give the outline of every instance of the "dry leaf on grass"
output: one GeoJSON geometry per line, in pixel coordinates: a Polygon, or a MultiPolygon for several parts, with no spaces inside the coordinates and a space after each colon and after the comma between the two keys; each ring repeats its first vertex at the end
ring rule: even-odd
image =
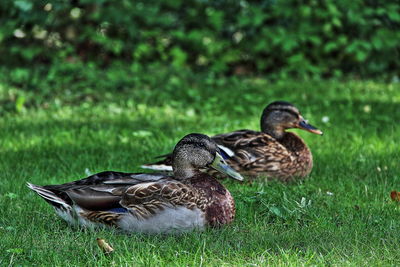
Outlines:
{"type": "Polygon", "coordinates": [[[98,245],[102,251],[106,254],[109,254],[113,252],[115,250],[103,239],[99,238],[95,239],[97,240],[98,245]]]}
{"type": "Polygon", "coordinates": [[[400,202],[400,192],[394,191],[393,190],[390,194],[392,200],[395,201],[400,202]]]}

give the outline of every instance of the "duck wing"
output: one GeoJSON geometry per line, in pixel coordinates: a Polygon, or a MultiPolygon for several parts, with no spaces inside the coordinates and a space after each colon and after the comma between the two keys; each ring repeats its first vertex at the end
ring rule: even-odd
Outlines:
{"type": "Polygon", "coordinates": [[[84,179],[60,185],[34,186],[34,188],[30,187],[31,188],[51,204],[55,205],[57,208],[56,201],[50,201],[53,199],[57,199],[59,203],[61,198],[67,205],[71,206],[74,204],[82,208],[89,210],[106,210],[121,207],[119,203],[125,191],[131,186],[150,182],[167,180],[169,177],[163,174],[124,173],[108,171],[92,175],[84,179]]]}
{"type": "Polygon", "coordinates": [[[284,146],[275,139],[265,133],[248,130],[241,130],[230,133],[218,135],[213,137],[221,149],[229,153],[228,163],[234,167],[237,170],[251,176],[256,176],[261,173],[265,173],[270,176],[279,176],[284,175],[285,169],[292,164],[295,159],[292,153],[284,146]]]}
{"type": "Polygon", "coordinates": [[[192,187],[188,185],[172,179],[167,179],[169,180],[154,182],[149,182],[135,185],[128,188],[124,193],[120,202],[120,205],[129,210],[131,213],[139,218],[145,219],[157,214],[160,211],[167,207],[173,207],[182,206],[191,209],[198,208],[202,209],[204,203],[201,202],[202,199],[200,193],[192,187]]]}
{"type": "Polygon", "coordinates": [[[269,176],[282,176],[290,165],[291,166],[295,159],[294,155],[285,147],[267,134],[260,133],[260,135],[242,139],[236,142],[234,150],[235,155],[227,162],[248,175],[255,176],[261,173],[265,173],[269,176]]]}
{"type": "Polygon", "coordinates": [[[92,216],[109,216],[110,212],[129,212],[139,218],[146,219],[167,207],[176,206],[183,206],[192,209],[196,207],[199,202],[199,194],[191,187],[170,177],[163,174],[136,174],[112,172],[107,172],[94,175],[85,179],[68,184],[68,189],[62,191],[71,199],[73,203],[87,210],[94,211],[108,211],[108,215],[103,212],[99,213],[93,213],[92,216]]]}
{"type": "Polygon", "coordinates": [[[217,144],[225,146],[234,148],[235,147],[242,146],[246,146],[246,144],[247,140],[251,140],[251,139],[259,136],[263,133],[251,130],[243,129],[242,130],[238,130],[233,132],[216,135],[212,137],[213,142],[214,140],[217,144]]]}
{"type": "Polygon", "coordinates": [[[228,158],[232,158],[236,156],[238,150],[242,149],[246,150],[253,147],[257,148],[258,147],[262,147],[269,146],[277,141],[265,133],[249,130],[240,130],[229,133],[222,134],[211,137],[218,145],[220,149],[224,151],[228,158]]]}

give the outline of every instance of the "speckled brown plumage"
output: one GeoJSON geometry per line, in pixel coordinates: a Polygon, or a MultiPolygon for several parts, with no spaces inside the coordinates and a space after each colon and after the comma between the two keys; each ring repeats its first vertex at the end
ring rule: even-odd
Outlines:
{"type": "MultiPolygon", "coordinates": [[[[226,162],[237,171],[246,176],[254,178],[261,177],[276,179],[283,181],[290,181],[296,178],[303,178],[311,172],[313,165],[313,158],[310,150],[301,138],[293,132],[286,132],[286,129],[295,128],[299,128],[315,134],[322,134],[322,132],[311,125],[304,119],[297,108],[289,103],[281,101],[277,101],[268,105],[263,111],[260,122],[261,126],[261,131],[246,130],[240,130],[211,137],[218,145],[221,151],[224,152],[226,162]]],[[[144,168],[163,170],[167,170],[171,162],[171,155],[166,155],[164,159],[155,163],[143,165],[144,168]]],[[[224,176],[211,169],[205,169],[205,171],[216,177],[222,177],[224,176]]]]}
{"type": "Polygon", "coordinates": [[[177,145],[174,151],[174,175],[170,176],[163,173],[146,174],[142,173],[128,173],[108,171],[92,175],[87,178],[64,184],[58,185],[38,186],[28,183],[28,187],[37,193],[55,208],[57,214],[70,223],[91,227],[104,226],[110,226],[129,231],[148,232],[178,232],[196,229],[202,229],[206,226],[216,226],[229,223],[233,220],[235,213],[234,201],[230,193],[214,178],[208,174],[200,171],[201,167],[212,166],[225,172],[235,179],[242,180],[241,176],[228,166],[219,154],[217,146],[209,137],[199,134],[191,134],[184,137],[177,145]]]}
{"type": "Polygon", "coordinates": [[[104,224],[106,225],[115,227],[120,219],[122,215],[114,212],[100,211],[83,211],[79,214],[83,217],[95,223],[104,224]]]}
{"type": "MultiPolygon", "coordinates": [[[[235,156],[226,160],[233,168],[248,177],[266,177],[275,178],[284,181],[288,181],[295,177],[304,177],[310,173],[313,165],[312,155],[306,144],[302,140],[299,136],[291,132],[286,132],[281,140],[276,140],[265,133],[247,130],[242,130],[227,134],[223,134],[212,137],[217,143],[235,151],[235,156]]],[[[211,170],[207,170],[214,175],[221,177],[221,175],[215,173],[211,170]]]]}
{"type": "Polygon", "coordinates": [[[196,190],[201,197],[197,198],[197,205],[205,212],[206,220],[211,226],[216,226],[232,222],[235,216],[235,205],[234,200],[229,191],[215,179],[207,174],[203,173],[199,173],[193,178],[189,182],[196,190]]]}
{"type": "MultiPolygon", "coordinates": [[[[118,196],[119,201],[108,207],[108,208],[121,206],[129,210],[129,212],[138,218],[145,220],[156,214],[168,206],[184,206],[190,209],[198,208],[205,213],[206,222],[211,226],[216,226],[229,223],[232,221],[235,215],[235,206],[234,201],[230,193],[215,179],[209,175],[204,173],[198,173],[195,177],[183,182],[176,181],[166,176],[166,177],[156,182],[152,182],[130,186],[118,187],[113,183],[112,190],[107,190],[103,187],[102,190],[105,198],[110,194],[114,196],[118,196]],[[104,192],[109,191],[109,193],[104,192]]],[[[109,211],[94,211],[84,210],[79,214],[91,221],[113,226],[117,226],[117,222],[121,218],[121,214],[109,211]]],[[[80,194],[95,196],[91,191],[95,188],[88,188],[85,190],[80,189],[80,194]]],[[[136,174],[126,174],[126,179],[132,179],[136,174]]],[[[116,174],[119,176],[123,173],[107,172],[110,174],[116,174]]],[[[84,208],[85,204],[81,203],[81,208],[84,208]]],[[[77,194],[73,194],[76,199],[77,194]]],[[[95,198],[100,199],[98,195],[95,198]]]]}

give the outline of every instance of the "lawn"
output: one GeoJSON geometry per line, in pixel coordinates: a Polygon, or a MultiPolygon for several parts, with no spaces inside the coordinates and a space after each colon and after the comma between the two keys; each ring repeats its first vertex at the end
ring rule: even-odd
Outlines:
{"type": "MultiPolygon", "coordinates": [[[[47,96],[29,92],[15,107],[17,111],[8,110],[0,116],[0,204],[0,266],[25,266],[113,266],[231,266],[289,266],[309,265],[332,266],[383,266],[398,265],[400,257],[400,204],[389,199],[391,190],[400,190],[400,84],[368,81],[271,82],[259,78],[225,79],[187,78],[177,75],[158,83],[136,84],[106,91],[70,87],[54,88],[47,96]],[[26,181],[41,185],[67,182],[84,177],[89,173],[111,170],[133,172],[143,171],[137,166],[153,160],[155,156],[168,152],[181,137],[190,132],[202,132],[210,135],[244,128],[259,129],[260,114],[265,105],[275,100],[286,100],[294,103],[311,123],[324,131],[323,137],[296,130],[305,140],[314,155],[314,168],[307,180],[290,184],[260,181],[239,183],[234,181],[223,181],[236,199],[237,215],[234,223],[222,228],[177,235],[122,234],[114,231],[87,231],[70,227],[56,215],[47,203],[26,187],[26,181]],[[116,251],[110,255],[104,255],[97,246],[97,237],[106,239],[116,251]]],[[[4,83],[0,85],[0,102],[10,105],[10,94],[23,94],[4,83]]]]}

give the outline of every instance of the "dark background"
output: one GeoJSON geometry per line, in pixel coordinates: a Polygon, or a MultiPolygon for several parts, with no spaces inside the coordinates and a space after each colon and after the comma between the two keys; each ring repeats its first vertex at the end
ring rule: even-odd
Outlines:
{"type": "Polygon", "coordinates": [[[24,79],[24,70],[41,65],[53,65],[91,63],[98,67],[105,68],[118,62],[128,63],[134,68],[153,66],[165,66],[196,71],[205,71],[223,75],[242,74],[266,75],[272,78],[304,77],[341,77],[346,74],[361,77],[390,77],[398,74],[400,41],[400,2],[396,0],[328,0],[324,1],[270,0],[262,1],[208,0],[131,1],[123,0],[38,1],[17,0],[13,1],[1,1],[0,42],[1,63],[6,69],[15,68],[21,73],[14,75],[13,80],[24,79]]]}

